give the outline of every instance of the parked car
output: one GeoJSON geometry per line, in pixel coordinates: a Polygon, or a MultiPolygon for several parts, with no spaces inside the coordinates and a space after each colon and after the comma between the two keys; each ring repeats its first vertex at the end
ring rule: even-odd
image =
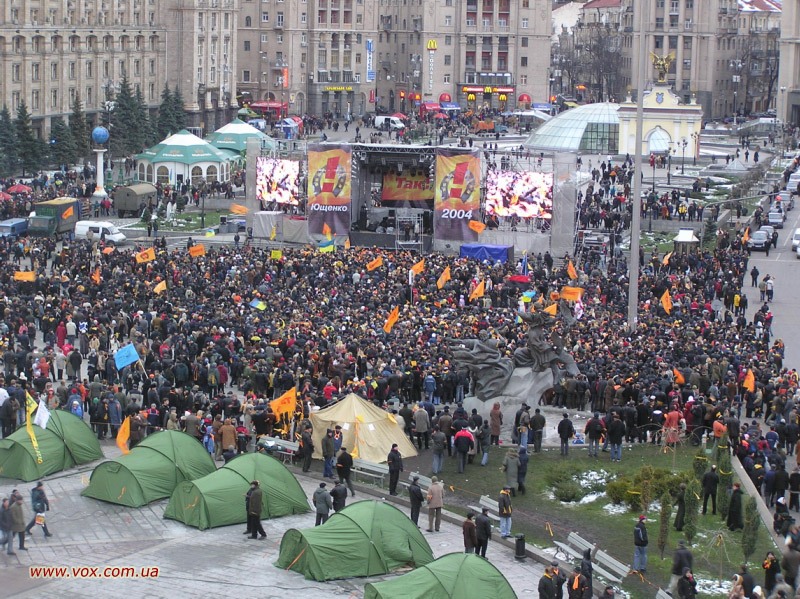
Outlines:
{"type": "Polygon", "coordinates": [[[750,237],[747,243],[750,250],[761,250],[766,251],[769,247],[771,243],[771,238],[764,230],[760,230],[753,233],[750,237]]]}
{"type": "Polygon", "coordinates": [[[767,221],[769,225],[777,229],[782,229],[784,226],[785,215],[781,212],[770,212],[767,217],[767,221]]]}
{"type": "Polygon", "coordinates": [[[794,230],[792,237],[792,250],[796,250],[800,244],[800,228],[798,228],[794,230]]]}

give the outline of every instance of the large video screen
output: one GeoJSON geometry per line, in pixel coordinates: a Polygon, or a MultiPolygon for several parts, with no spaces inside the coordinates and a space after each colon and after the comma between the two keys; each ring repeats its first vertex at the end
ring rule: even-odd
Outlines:
{"type": "Polygon", "coordinates": [[[500,217],[515,215],[522,218],[542,218],[549,219],[552,215],[552,194],[553,178],[552,173],[545,173],[529,171],[518,172],[514,171],[489,170],[486,177],[485,210],[486,214],[495,214],[500,217]]]}
{"type": "Polygon", "coordinates": [[[256,161],[256,190],[257,198],[264,204],[273,203],[297,205],[299,200],[299,162],[295,161],[262,157],[258,157],[256,161]]]}

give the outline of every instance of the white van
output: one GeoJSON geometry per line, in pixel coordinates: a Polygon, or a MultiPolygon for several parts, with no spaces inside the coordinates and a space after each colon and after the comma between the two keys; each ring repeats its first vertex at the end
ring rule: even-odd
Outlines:
{"type": "Polygon", "coordinates": [[[791,193],[795,193],[797,190],[798,183],[800,183],[800,171],[792,173],[788,181],[785,189],[791,193]]]}
{"type": "Polygon", "coordinates": [[[792,237],[792,248],[793,250],[797,250],[800,245],[800,228],[798,228],[794,230],[792,237]]]}
{"type": "Polygon", "coordinates": [[[94,241],[99,241],[103,239],[107,242],[117,245],[124,243],[128,238],[119,230],[117,226],[107,221],[77,221],[75,228],[75,239],[83,239],[87,237],[89,232],[92,231],[92,237],[94,241]]]}
{"type": "Polygon", "coordinates": [[[392,130],[402,130],[406,127],[403,123],[399,118],[394,116],[389,116],[381,115],[375,117],[374,122],[374,128],[381,130],[385,130],[388,122],[388,128],[392,130]]]}

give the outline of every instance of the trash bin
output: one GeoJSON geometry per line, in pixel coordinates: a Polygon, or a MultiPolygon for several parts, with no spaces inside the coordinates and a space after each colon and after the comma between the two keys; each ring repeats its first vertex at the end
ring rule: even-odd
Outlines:
{"type": "Polygon", "coordinates": [[[515,559],[522,560],[526,558],[525,543],[525,538],[524,534],[516,534],[515,537],[515,559]]]}

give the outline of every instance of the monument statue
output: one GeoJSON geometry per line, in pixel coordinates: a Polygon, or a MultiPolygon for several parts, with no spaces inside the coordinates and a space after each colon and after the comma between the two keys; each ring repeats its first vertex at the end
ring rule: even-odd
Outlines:
{"type": "MultiPolygon", "coordinates": [[[[575,376],[579,373],[576,362],[564,348],[564,343],[559,333],[551,332],[549,338],[545,329],[555,324],[556,319],[541,311],[532,313],[518,312],[519,318],[528,325],[527,344],[514,352],[513,359],[503,356],[500,350],[501,341],[490,337],[487,331],[480,331],[478,339],[445,339],[452,353],[454,362],[469,370],[475,383],[475,395],[483,401],[502,395],[518,395],[525,384],[518,381],[510,385],[512,377],[532,376],[535,381],[534,386],[543,390],[551,388],[560,381],[565,372],[575,376]],[[553,378],[542,388],[542,378],[537,375],[550,370],[553,378]],[[564,365],[563,371],[558,365],[564,365]]],[[[570,309],[565,302],[559,302],[559,310],[564,324],[569,327],[575,322],[570,309]]],[[[526,400],[538,400],[525,395],[526,400]]]]}
{"type": "Polygon", "coordinates": [[[652,52],[650,54],[653,66],[658,72],[658,83],[666,83],[666,76],[672,63],[675,59],[673,52],[663,56],[659,56],[652,52]]]}

